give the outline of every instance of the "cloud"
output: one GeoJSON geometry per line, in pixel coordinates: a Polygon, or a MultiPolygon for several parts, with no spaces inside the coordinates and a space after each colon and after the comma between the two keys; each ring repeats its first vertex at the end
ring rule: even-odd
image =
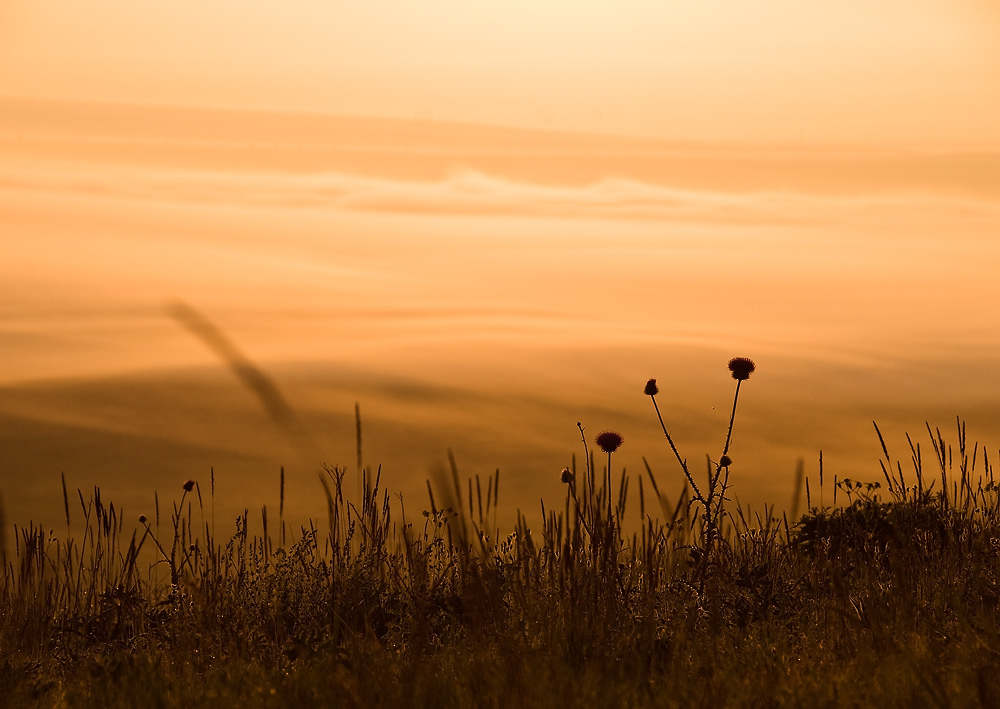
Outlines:
{"type": "Polygon", "coordinates": [[[86,171],[68,167],[58,173],[9,169],[0,170],[0,191],[63,192],[68,196],[182,203],[203,203],[263,209],[329,209],[360,212],[574,219],[641,220],[722,223],[801,223],[819,221],[835,215],[840,222],[851,215],[902,210],[918,196],[923,210],[938,208],[952,215],[958,209],[968,213],[998,214],[997,201],[947,193],[881,192],[857,195],[835,195],[783,190],[749,191],[722,191],[676,188],[623,177],[610,177],[582,185],[550,185],[506,178],[471,169],[456,168],[445,179],[420,181],[332,172],[305,175],[273,172],[173,171],[105,167],[86,171]]]}

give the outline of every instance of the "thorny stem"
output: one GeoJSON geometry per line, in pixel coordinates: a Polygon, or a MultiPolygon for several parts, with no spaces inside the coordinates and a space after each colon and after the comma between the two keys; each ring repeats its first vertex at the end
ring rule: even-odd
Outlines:
{"type": "Polygon", "coordinates": [[[662,430],[666,438],[688,481],[691,485],[694,491],[694,498],[704,503],[704,499],[698,487],[690,473],[686,462],[681,456],[666,427],[659,409],[654,395],[650,395],[655,410],[662,430]]]}
{"type": "Polygon", "coordinates": [[[585,530],[589,536],[593,537],[593,533],[589,524],[588,524],[586,516],[581,508],[576,488],[576,479],[570,481],[569,486],[569,494],[572,498],[577,518],[582,524],[585,530]]]}
{"type": "Polygon", "coordinates": [[[734,423],[740,388],[742,381],[738,379],[736,389],[732,411],[728,429],[727,436],[723,452],[723,455],[728,454],[734,423]]]}
{"type": "MultiPolygon", "coordinates": [[[[705,509],[705,551],[707,556],[717,535],[718,523],[722,516],[725,493],[728,488],[729,467],[723,466],[720,458],[713,475],[709,467],[708,492],[707,497],[702,494],[692,476],[685,461],[680,455],[665,425],[654,394],[650,394],[662,430],[673,452],[694,492],[693,501],[699,502],[705,509]],[[726,467],[726,474],[722,481],[720,490],[718,487],[723,467],[726,467]]],[[[722,455],[726,456],[730,447],[738,402],[741,380],[737,378],[737,385],[725,444],[722,455]]]]}
{"type": "Polygon", "coordinates": [[[585,461],[587,472],[587,481],[592,492],[594,488],[594,476],[590,462],[590,457],[585,434],[584,429],[581,422],[578,422],[578,428],[580,431],[585,453],[585,461]]]}
{"type": "MultiPolygon", "coordinates": [[[[721,459],[716,465],[715,473],[710,480],[709,495],[710,499],[716,496],[715,491],[724,466],[726,470],[726,475],[723,479],[721,489],[718,495],[718,503],[714,515],[711,510],[707,510],[706,547],[710,546],[717,533],[718,523],[722,516],[725,493],[728,488],[729,467],[723,465],[721,459]]],[[[737,379],[734,401],[722,457],[727,455],[731,442],[741,383],[743,379],[737,379]]]]}
{"type": "Polygon", "coordinates": [[[705,527],[704,548],[705,554],[703,558],[707,558],[714,536],[714,529],[712,505],[715,494],[715,484],[717,476],[713,477],[710,470],[708,494],[707,498],[702,494],[689,470],[685,460],[680,455],[666,427],[655,399],[655,395],[650,394],[651,399],[663,432],[688,481],[694,492],[691,503],[698,502],[704,507],[705,515],[705,527]]]}
{"type": "Polygon", "coordinates": [[[612,517],[612,493],[611,495],[612,480],[611,465],[612,453],[608,452],[607,484],[608,506],[608,522],[611,523],[612,517]]]}

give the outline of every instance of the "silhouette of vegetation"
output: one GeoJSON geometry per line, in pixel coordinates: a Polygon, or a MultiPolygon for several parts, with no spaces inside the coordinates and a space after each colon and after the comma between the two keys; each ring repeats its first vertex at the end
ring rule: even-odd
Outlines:
{"type": "MultiPolygon", "coordinates": [[[[158,508],[135,523],[95,490],[71,502],[64,483],[65,538],[37,526],[15,527],[0,576],[0,704],[11,706],[349,706],[478,706],[737,707],[784,706],[971,707],[1000,705],[1000,567],[1000,498],[986,454],[967,450],[961,423],[956,452],[932,431],[936,484],[927,486],[922,456],[911,440],[915,470],[907,478],[883,445],[882,482],[835,481],[833,507],[813,507],[796,522],[767,509],[754,513],[726,503],[735,402],[751,369],[742,361],[730,366],[738,386],[725,446],[701,489],[656,412],[684,474],[685,491],[670,503],[649,466],[630,495],[630,479],[609,467],[622,436],[607,431],[595,439],[609,463],[601,475],[583,436],[585,468],[553,471],[566,485],[566,498],[555,508],[543,505],[541,524],[532,528],[522,514],[508,533],[496,528],[500,475],[463,481],[452,459],[451,480],[430,494],[427,510],[397,514],[375,471],[365,471],[360,496],[348,499],[343,468],[327,467],[320,473],[328,517],[288,535],[279,510],[279,532],[269,528],[268,510],[261,509],[261,534],[251,534],[247,512],[221,537],[203,513],[214,495],[214,483],[184,482],[162,520],[158,508]]],[[[644,393],[654,398],[659,390],[651,379],[644,393]]]]}

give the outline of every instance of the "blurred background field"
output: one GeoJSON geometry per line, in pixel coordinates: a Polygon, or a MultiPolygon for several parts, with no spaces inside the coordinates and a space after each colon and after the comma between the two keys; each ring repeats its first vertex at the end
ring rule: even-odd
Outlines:
{"type": "Polygon", "coordinates": [[[683,454],[694,463],[720,453],[732,387],[725,364],[732,355],[755,358],[759,369],[743,394],[733,447],[733,492],[744,503],[789,503],[797,460],[815,477],[820,449],[828,475],[879,478],[875,418],[900,456],[905,452],[903,432],[968,420],[969,438],[993,446],[1000,438],[997,295],[1000,156],[975,151],[718,145],[408,120],[3,98],[0,114],[0,212],[4,256],[0,265],[0,470],[8,518],[56,525],[61,517],[60,473],[72,488],[95,486],[136,515],[188,477],[205,481],[214,466],[220,519],[277,500],[279,467],[286,466],[290,517],[322,516],[320,464],[356,467],[354,404],[360,402],[365,466],[383,465],[383,485],[423,508],[427,478],[452,448],[463,475],[502,473],[501,510],[537,510],[539,497],[562,499],[559,471],[581,452],[577,420],[593,435],[610,427],[626,436],[615,462],[638,474],[644,455],[668,492],[682,483],[641,387],[649,376],[658,378],[664,412],[683,454]],[[196,308],[274,379],[316,443],[314,447],[293,446],[214,354],[169,316],[165,306],[178,298],[196,308]]]}

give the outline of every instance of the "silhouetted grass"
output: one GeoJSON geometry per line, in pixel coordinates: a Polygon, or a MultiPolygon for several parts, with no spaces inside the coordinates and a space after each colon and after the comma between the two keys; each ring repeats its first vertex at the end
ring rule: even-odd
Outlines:
{"type": "MultiPolygon", "coordinates": [[[[344,469],[326,467],[321,478],[329,517],[287,536],[279,510],[279,531],[269,529],[266,507],[262,512],[262,535],[250,535],[246,513],[224,537],[216,537],[197,482],[184,483],[165,520],[127,520],[95,490],[73,501],[63,488],[68,528],[77,509],[87,533],[62,539],[39,527],[16,527],[6,546],[0,589],[0,702],[8,706],[334,706],[523,707],[1000,706],[1000,576],[1000,493],[984,451],[967,449],[961,424],[955,449],[930,428],[933,474],[912,441],[912,470],[906,475],[886,450],[879,482],[835,481],[835,506],[811,508],[797,521],[725,505],[732,421],[722,459],[710,465],[704,491],[678,455],[689,485],[672,503],[649,469],[630,505],[630,479],[597,471],[588,452],[585,471],[565,470],[566,496],[555,506],[544,504],[542,524],[531,529],[523,516],[509,532],[495,528],[499,476],[463,481],[455,465],[423,510],[394,516],[377,472],[365,473],[360,499],[347,499],[344,469]]],[[[609,456],[622,442],[604,435],[599,444],[609,456]]]]}

